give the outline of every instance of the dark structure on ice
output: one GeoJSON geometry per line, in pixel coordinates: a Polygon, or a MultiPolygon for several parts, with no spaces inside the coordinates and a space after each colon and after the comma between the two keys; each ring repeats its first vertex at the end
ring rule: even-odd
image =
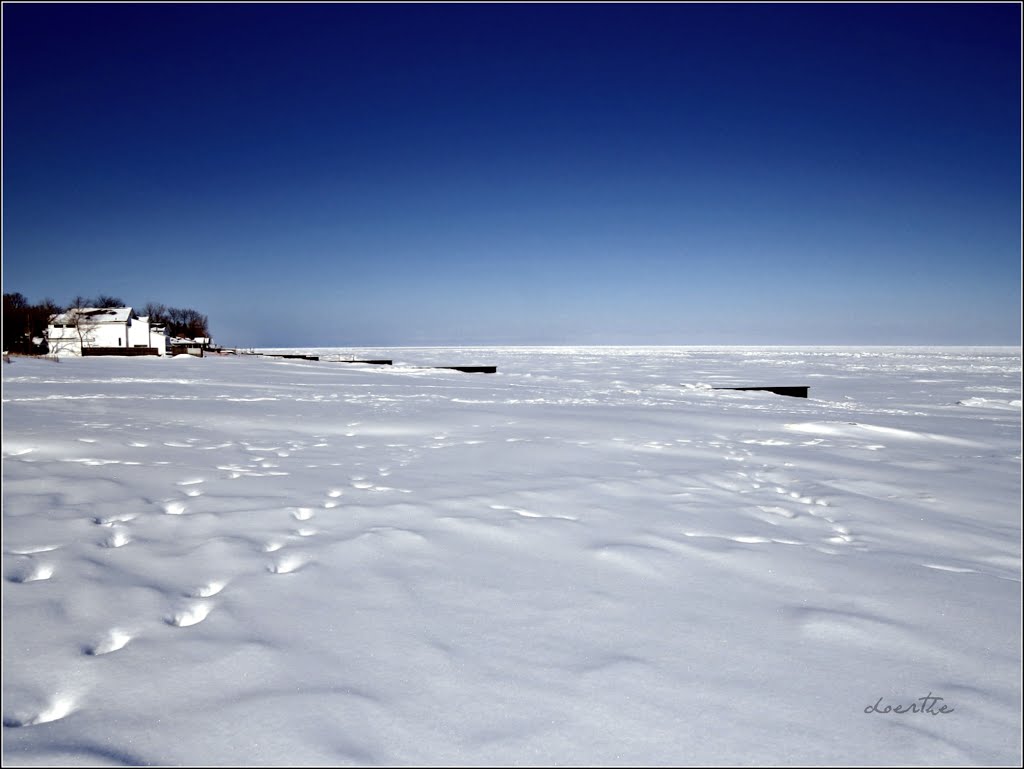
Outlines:
{"type": "Polygon", "coordinates": [[[712,389],[721,390],[751,390],[768,391],[776,394],[794,397],[808,398],[809,386],[742,386],[740,387],[715,387],[712,389]]]}

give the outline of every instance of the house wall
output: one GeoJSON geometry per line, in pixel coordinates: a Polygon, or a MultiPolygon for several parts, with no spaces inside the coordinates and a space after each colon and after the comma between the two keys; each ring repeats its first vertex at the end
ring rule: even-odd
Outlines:
{"type": "Polygon", "coordinates": [[[127,334],[128,338],[127,347],[143,346],[150,347],[150,326],[149,321],[138,318],[130,318],[127,323],[127,334]]]}
{"type": "Polygon", "coordinates": [[[129,346],[129,332],[127,323],[108,323],[86,325],[85,335],[85,346],[92,347],[124,347],[129,346]]]}
{"type": "MultiPolygon", "coordinates": [[[[125,350],[139,348],[154,348],[160,356],[167,355],[168,345],[168,338],[165,327],[153,327],[148,317],[139,318],[129,316],[127,320],[115,321],[90,321],[84,318],[81,327],[49,325],[46,334],[51,354],[61,356],[82,356],[82,348],[104,348],[125,350]]],[[[130,312],[130,308],[120,308],[119,313],[122,318],[130,312]]],[[[66,317],[58,316],[50,321],[66,320],[66,317]]]]}
{"type": "Polygon", "coordinates": [[[81,356],[81,343],[77,331],[73,328],[55,327],[51,325],[47,329],[46,334],[49,354],[64,357],[81,356]]]}
{"type": "MultiPolygon", "coordinates": [[[[47,326],[47,337],[50,354],[60,356],[81,356],[83,347],[124,347],[129,340],[127,323],[109,323],[82,324],[81,328],[47,326]]],[[[148,335],[141,342],[148,343],[148,335]]]]}
{"type": "Polygon", "coordinates": [[[158,355],[163,356],[167,354],[167,345],[168,337],[165,329],[150,327],[149,336],[149,346],[158,349],[158,355]]]}

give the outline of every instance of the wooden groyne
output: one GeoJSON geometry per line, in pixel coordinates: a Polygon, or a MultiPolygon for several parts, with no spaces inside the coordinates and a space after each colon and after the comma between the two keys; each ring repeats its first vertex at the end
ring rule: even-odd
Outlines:
{"type": "MultiPolygon", "coordinates": [[[[468,373],[497,373],[497,365],[443,365],[439,366],[414,366],[418,369],[440,369],[453,370],[468,373]]],[[[324,359],[324,362],[335,363],[354,363],[374,365],[393,365],[393,360],[389,359],[332,359],[324,359]]],[[[263,353],[255,353],[261,356],[288,359],[296,359],[312,361],[321,361],[320,356],[300,354],[263,353]]]]}
{"type": "Polygon", "coordinates": [[[435,368],[448,369],[468,373],[497,373],[497,366],[481,365],[483,366],[440,366],[435,368]]]}
{"type": "Polygon", "coordinates": [[[483,365],[470,365],[468,366],[420,366],[414,367],[420,369],[441,369],[454,370],[467,373],[497,373],[497,366],[483,365]]]}
{"type": "Polygon", "coordinates": [[[738,386],[736,387],[714,387],[711,389],[722,390],[751,390],[768,391],[776,394],[793,397],[808,398],[809,386],[738,386]]]}

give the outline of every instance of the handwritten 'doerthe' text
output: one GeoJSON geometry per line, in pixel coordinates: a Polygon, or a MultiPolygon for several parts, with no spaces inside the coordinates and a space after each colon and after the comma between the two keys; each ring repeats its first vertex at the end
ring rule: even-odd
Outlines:
{"type": "Polygon", "coordinates": [[[882,704],[884,698],[880,696],[875,703],[864,708],[864,713],[868,714],[872,713],[885,714],[925,713],[933,716],[955,712],[955,709],[944,703],[944,698],[936,696],[929,691],[928,695],[918,698],[908,705],[899,704],[895,705],[882,704]]]}

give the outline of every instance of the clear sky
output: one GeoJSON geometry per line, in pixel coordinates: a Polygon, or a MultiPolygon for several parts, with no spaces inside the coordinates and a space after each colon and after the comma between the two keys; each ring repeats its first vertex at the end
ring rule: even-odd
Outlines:
{"type": "Polygon", "coordinates": [[[152,300],[207,313],[216,342],[244,346],[500,344],[1021,344],[1021,6],[1009,4],[553,4],[455,5],[239,4],[3,4],[3,290],[68,303],[74,295],[111,294],[137,306],[152,300]]]}

